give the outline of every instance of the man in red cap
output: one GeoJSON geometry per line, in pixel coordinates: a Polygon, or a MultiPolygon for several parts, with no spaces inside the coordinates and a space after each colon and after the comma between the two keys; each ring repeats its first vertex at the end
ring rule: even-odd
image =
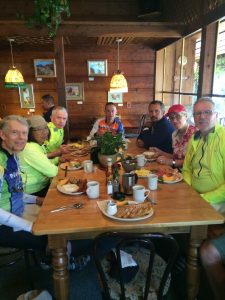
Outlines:
{"type": "Polygon", "coordinates": [[[169,118],[170,122],[172,123],[176,130],[172,133],[172,140],[173,154],[166,153],[156,148],[153,148],[155,152],[158,152],[159,156],[157,162],[161,164],[167,164],[173,167],[182,167],[186,152],[187,145],[189,140],[196,129],[193,125],[188,124],[187,112],[184,106],[180,104],[176,104],[171,106],[166,114],[169,118]]]}

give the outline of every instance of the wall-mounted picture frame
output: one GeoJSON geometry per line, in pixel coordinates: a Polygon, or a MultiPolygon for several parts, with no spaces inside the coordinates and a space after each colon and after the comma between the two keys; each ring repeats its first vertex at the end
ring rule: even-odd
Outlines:
{"type": "Polygon", "coordinates": [[[40,77],[47,78],[56,77],[56,68],[55,59],[34,59],[34,63],[35,77],[40,77]]]}
{"type": "Polygon", "coordinates": [[[21,87],[19,88],[19,92],[20,98],[21,108],[27,108],[25,109],[35,108],[34,94],[33,91],[33,84],[26,84],[26,87],[21,87]]]}
{"type": "Polygon", "coordinates": [[[108,102],[119,103],[123,103],[123,93],[109,92],[108,93],[108,102]]]}
{"type": "Polygon", "coordinates": [[[88,72],[88,76],[107,76],[108,74],[107,60],[106,59],[104,60],[88,60],[87,63],[88,72]]]}
{"type": "Polygon", "coordinates": [[[84,84],[82,83],[66,83],[66,88],[65,86],[66,92],[66,100],[84,100],[84,84]]]}

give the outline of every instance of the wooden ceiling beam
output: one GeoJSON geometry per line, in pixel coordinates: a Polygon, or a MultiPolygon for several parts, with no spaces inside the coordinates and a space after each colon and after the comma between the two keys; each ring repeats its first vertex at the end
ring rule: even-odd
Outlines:
{"type": "MultiPolygon", "coordinates": [[[[105,36],[116,37],[120,36],[127,37],[142,37],[149,38],[147,37],[162,38],[178,38],[182,36],[184,30],[184,26],[179,24],[160,22],[96,22],[92,22],[64,21],[58,31],[58,35],[71,36],[94,37],[105,36]]],[[[0,36],[24,35],[33,36],[44,36],[48,35],[48,30],[46,29],[27,28],[23,21],[6,21],[0,20],[0,36]]]]}

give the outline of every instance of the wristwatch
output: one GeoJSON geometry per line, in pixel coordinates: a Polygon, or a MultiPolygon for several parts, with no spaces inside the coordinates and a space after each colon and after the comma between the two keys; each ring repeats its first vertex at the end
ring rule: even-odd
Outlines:
{"type": "Polygon", "coordinates": [[[176,162],[177,161],[173,160],[171,166],[173,168],[177,167],[176,166],[176,162]]]}

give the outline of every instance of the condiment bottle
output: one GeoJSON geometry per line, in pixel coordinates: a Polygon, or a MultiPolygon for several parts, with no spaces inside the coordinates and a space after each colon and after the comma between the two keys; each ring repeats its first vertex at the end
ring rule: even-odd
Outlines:
{"type": "Polygon", "coordinates": [[[110,158],[108,158],[107,161],[106,177],[107,193],[107,194],[111,194],[113,193],[112,186],[113,176],[112,163],[112,159],[110,158]]]}
{"type": "Polygon", "coordinates": [[[119,176],[118,167],[116,167],[114,168],[113,177],[113,184],[112,182],[113,186],[113,193],[118,192],[120,192],[120,185],[119,176]]]}

